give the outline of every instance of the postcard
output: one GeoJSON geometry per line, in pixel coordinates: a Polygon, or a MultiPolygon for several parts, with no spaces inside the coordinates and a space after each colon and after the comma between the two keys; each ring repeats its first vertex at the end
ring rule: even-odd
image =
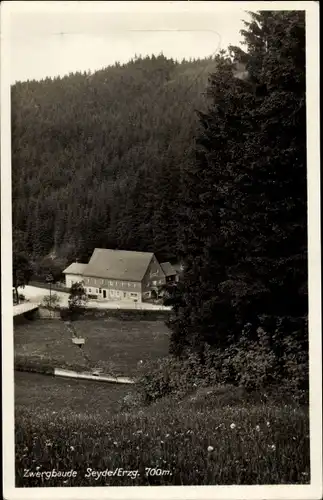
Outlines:
{"type": "Polygon", "coordinates": [[[319,112],[319,7],[317,2],[107,1],[4,2],[1,6],[1,202],[2,259],[3,469],[5,499],[244,499],[320,499],[322,494],[321,290],[319,112]]]}

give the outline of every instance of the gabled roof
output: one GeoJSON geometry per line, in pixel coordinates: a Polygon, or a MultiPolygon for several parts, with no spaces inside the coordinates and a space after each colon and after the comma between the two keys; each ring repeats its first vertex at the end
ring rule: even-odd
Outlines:
{"type": "Polygon", "coordinates": [[[176,275],[176,271],[173,266],[172,266],[170,262],[165,262],[160,264],[163,271],[166,276],[172,276],[176,275]]]}
{"type": "Polygon", "coordinates": [[[142,252],[104,249],[96,248],[94,251],[90,260],[83,272],[84,276],[120,280],[138,281],[142,280],[152,259],[154,254],[150,252],[142,252]]]}
{"type": "Polygon", "coordinates": [[[84,271],[84,270],[87,266],[87,264],[80,263],[74,262],[63,271],[64,274],[71,274],[82,275],[84,271]]]}

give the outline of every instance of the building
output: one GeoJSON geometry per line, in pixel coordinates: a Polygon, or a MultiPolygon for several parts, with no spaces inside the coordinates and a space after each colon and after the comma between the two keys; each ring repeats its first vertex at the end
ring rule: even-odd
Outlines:
{"type": "Polygon", "coordinates": [[[161,263],[161,266],[166,278],[166,283],[179,281],[178,280],[179,276],[178,273],[172,265],[172,264],[168,262],[163,262],[165,263],[161,263]]]}
{"type": "Polygon", "coordinates": [[[70,287],[74,284],[72,283],[82,282],[83,280],[83,274],[85,267],[86,269],[87,264],[77,263],[79,262],[74,262],[66,269],[62,272],[65,274],[65,284],[67,288],[72,288],[70,287]]]}
{"type": "Polygon", "coordinates": [[[93,299],[110,300],[129,300],[139,302],[146,299],[153,298],[157,298],[160,288],[168,281],[176,278],[176,272],[172,267],[170,263],[164,263],[160,264],[154,254],[149,252],[141,252],[117,250],[103,249],[96,248],[88,264],[73,263],[64,271],[66,287],[70,288],[74,282],[82,282],[87,294],[93,299]]]}

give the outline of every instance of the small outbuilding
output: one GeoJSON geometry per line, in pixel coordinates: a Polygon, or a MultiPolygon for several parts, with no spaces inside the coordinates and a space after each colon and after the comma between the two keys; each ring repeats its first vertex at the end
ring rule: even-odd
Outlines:
{"type": "Polygon", "coordinates": [[[63,274],[65,274],[65,284],[67,288],[71,288],[71,287],[74,283],[83,282],[84,282],[84,271],[87,265],[82,263],[74,262],[63,271],[63,274]]]}

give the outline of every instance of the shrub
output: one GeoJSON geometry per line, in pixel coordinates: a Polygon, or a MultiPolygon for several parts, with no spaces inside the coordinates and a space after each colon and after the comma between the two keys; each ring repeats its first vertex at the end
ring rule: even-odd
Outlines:
{"type": "Polygon", "coordinates": [[[145,363],[140,367],[138,377],[138,385],[145,403],[149,403],[167,395],[174,394],[182,396],[195,390],[196,387],[207,387],[205,386],[221,383],[221,374],[218,368],[218,364],[220,360],[218,353],[212,353],[209,347],[205,346],[203,354],[204,362],[201,362],[200,355],[192,351],[186,351],[186,357],[178,358],[171,355],[153,362],[150,361],[145,363]]]}
{"type": "Polygon", "coordinates": [[[53,293],[53,294],[46,296],[44,296],[42,305],[47,309],[55,309],[59,306],[61,299],[56,293],[53,293]]]}
{"type": "Polygon", "coordinates": [[[270,385],[276,381],[275,375],[277,372],[277,361],[274,353],[267,344],[266,336],[260,334],[258,341],[252,342],[243,337],[233,349],[228,349],[225,353],[226,359],[226,363],[231,365],[231,373],[234,373],[234,382],[238,385],[250,390],[258,389],[265,386],[270,385]]]}
{"type": "MultiPolygon", "coordinates": [[[[256,324],[247,324],[239,339],[223,352],[223,367],[228,367],[231,373],[233,382],[248,389],[257,389],[275,384],[287,385],[291,391],[306,391],[308,387],[308,325],[307,318],[275,318],[267,316],[259,317],[256,324]]],[[[227,376],[224,372],[224,378],[229,381],[227,376]]]]}
{"type": "Polygon", "coordinates": [[[237,342],[227,350],[226,357],[230,357],[230,362],[235,373],[236,382],[241,385],[257,387],[266,386],[275,382],[282,384],[287,383],[292,388],[299,390],[306,390],[308,386],[308,322],[306,317],[296,318],[273,318],[268,316],[258,317],[258,323],[254,326],[248,324],[237,342]]]}
{"type": "Polygon", "coordinates": [[[85,290],[82,283],[74,283],[71,288],[69,298],[68,297],[69,318],[71,321],[75,321],[80,317],[84,315],[85,308],[88,300],[85,290]]]}
{"type": "Polygon", "coordinates": [[[281,386],[284,391],[287,385],[289,391],[297,394],[304,399],[308,388],[308,359],[307,318],[300,319],[260,317],[255,325],[247,324],[238,339],[225,349],[213,349],[206,344],[199,353],[186,350],[181,358],[170,356],[159,361],[142,365],[138,379],[139,385],[145,402],[150,402],[173,393],[180,395],[186,394],[196,387],[205,387],[209,385],[230,384],[252,391],[274,386],[281,386]]]}

